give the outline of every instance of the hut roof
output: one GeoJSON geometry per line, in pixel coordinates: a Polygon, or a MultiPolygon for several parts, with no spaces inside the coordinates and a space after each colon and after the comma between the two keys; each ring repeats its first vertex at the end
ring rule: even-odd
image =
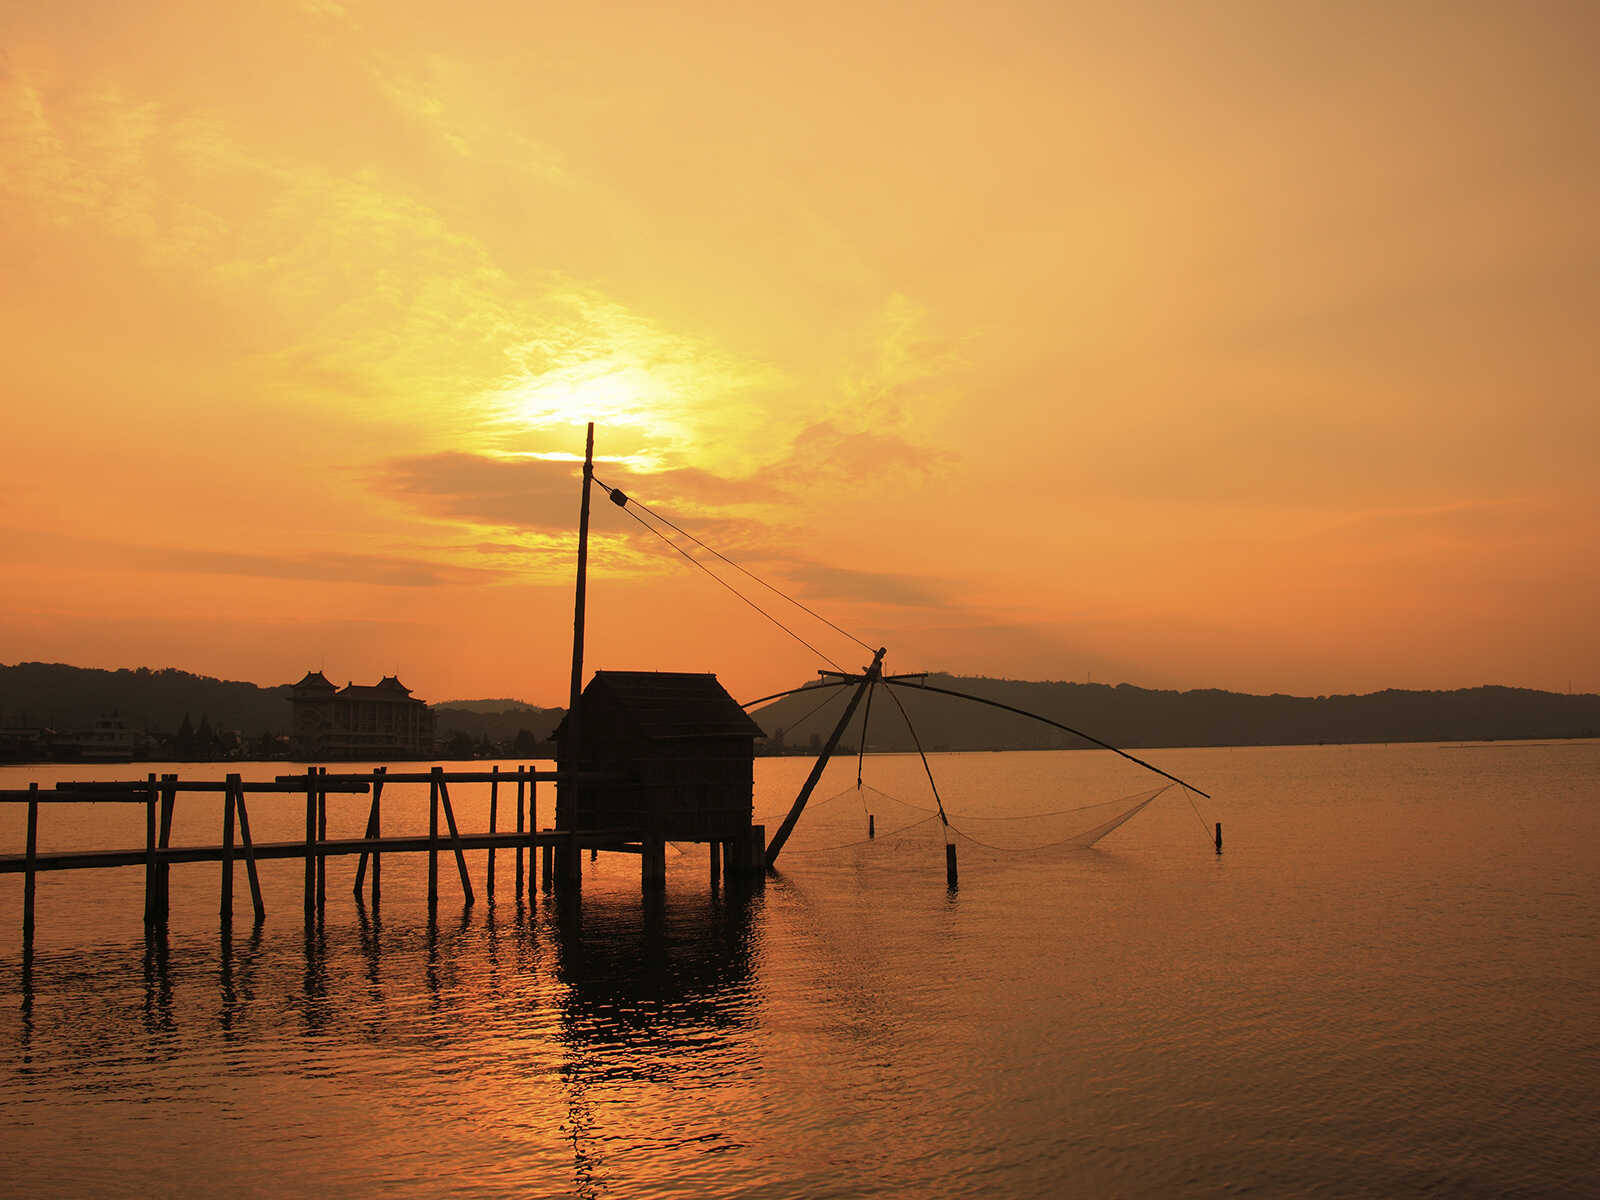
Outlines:
{"type": "MultiPolygon", "coordinates": [[[[653,740],[737,736],[764,736],[764,730],[741,709],[712,673],[694,673],[597,670],[583,693],[585,698],[598,689],[607,692],[629,716],[642,737],[653,740]]],[[[564,734],[567,721],[564,717],[556,735],[564,734]]]]}

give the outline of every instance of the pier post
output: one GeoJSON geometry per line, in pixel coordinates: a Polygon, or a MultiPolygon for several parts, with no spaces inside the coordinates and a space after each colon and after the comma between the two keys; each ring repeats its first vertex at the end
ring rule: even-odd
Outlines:
{"type": "Polygon", "coordinates": [[[475,902],[474,891],[471,884],[458,828],[449,794],[446,780],[442,768],[435,767],[434,771],[438,778],[438,799],[444,813],[465,902],[470,905],[475,902]]]}
{"type": "Polygon", "coordinates": [[[765,827],[761,825],[751,825],[748,846],[749,858],[747,863],[743,864],[745,870],[753,880],[764,881],[767,862],[765,827]]]}
{"type": "Polygon", "coordinates": [[[436,907],[438,892],[438,864],[439,772],[436,767],[430,778],[428,862],[428,900],[430,911],[436,907]]]}
{"type": "Polygon", "coordinates": [[[566,843],[562,848],[561,881],[564,885],[571,887],[575,892],[581,888],[583,870],[581,850],[576,832],[570,834],[566,843]]]}
{"type": "MultiPolygon", "coordinates": [[[[26,833],[24,898],[22,927],[24,944],[27,955],[31,957],[35,918],[38,804],[36,797],[38,786],[35,781],[29,785],[30,796],[28,804],[26,833]]],[[[153,796],[148,811],[153,815],[153,796]]],[[[153,842],[146,842],[151,847],[150,852],[153,857],[153,842]]],[[[147,907],[149,898],[147,874],[147,907]]],[[[153,831],[153,820],[148,827],[153,831]]]]}
{"type": "Polygon", "coordinates": [[[523,777],[523,768],[519,764],[516,797],[516,812],[515,829],[519,837],[515,852],[515,895],[520,903],[524,895],[524,847],[520,837],[524,832],[525,781],[523,777]]]}
{"type": "Polygon", "coordinates": [[[644,890],[653,891],[664,889],[666,876],[666,839],[656,832],[645,836],[641,846],[641,877],[644,890]]]}
{"type": "Polygon", "coordinates": [[[709,869],[710,885],[714,892],[720,887],[721,865],[721,843],[714,839],[709,844],[709,869]]]}
{"type": "MultiPolygon", "coordinates": [[[[317,905],[319,922],[324,914],[326,903],[326,877],[327,857],[322,847],[327,839],[327,815],[328,793],[325,778],[319,778],[318,793],[317,870],[317,905]]],[[[325,766],[319,768],[319,777],[326,777],[329,769],[325,766]]]]}
{"type": "Polygon", "coordinates": [[[162,775],[160,824],[158,838],[158,853],[156,871],[156,921],[163,926],[167,925],[170,909],[170,886],[171,864],[158,854],[170,847],[171,832],[175,810],[178,777],[175,772],[162,775]]]}
{"type": "Polygon", "coordinates": [[[314,846],[316,834],[316,768],[307,766],[304,839],[305,843],[304,878],[303,888],[305,917],[309,927],[315,916],[315,869],[314,846]]]}
{"type": "Polygon", "coordinates": [[[219,910],[224,936],[231,930],[233,903],[233,876],[234,806],[235,788],[241,777],[236,774],[230,774],[226,777],[223,795],[223,820],[221,850],[221,872],[219,910]]]}
{"type": "MultiPolygon", "coordinates": [[[[156,896],[158,886],[156,851],[158,795],[154,787],[154,774],[146,776],[149,787],[146,797],[146,845],[145,904],[144,921],[148,925],[157,921],[156,896]]],[[[32,879],[31,866],[26,893],[25,924],[31,923],[32,901],[32,879]]],[[[34,815],[32,801],[30,801],[30,832],[32,828],[34,815]]],[[[30,783],[30,791],[37,791],[37,785],[30,783]]]]}
{"type": "Polygon", "coordinates": [[[1222,826],[1221,822],[1217,822],[1215,826],[1215,848],[1218,855],[1222,854],[1223,848],[1223,843],[1222,826]]]}
{"type": "MultiPolygon", "coordinates": [[[[371,817],[372,835],[374,839],[381,839],[381,799],[387,767],[379,766],[374,773],[376,777],[373,782],[373,797],[371,809],[371,817]]],[[[375,850],[371,856],[371,899],[375,912],[380,901],[381,865],[381,854],[375,850]]]]}
{"type": "MultiPolygon", "coordinates": [[[[491,780],[489,812],[489,833],[494,834],[497,830],[498,779],[499,767],[497,763],[492,769],[491,774],[496,777],[491,780]]],[[[487,851],[486,892],[488,902],[493,905],[495,892],[495,848],[492,844],[487,851]]]]}
{"type": "Polygon", "coordinates": [[[260,886],[243,783],[237,783],[235,789],[235,802],[241,845],[245,858],[248,882],[251,890],[254,917],[257,924],[265,918],[265,909],[260,886]]]}
{"type": "MultiPolygon", "coordinates": [[[[535,856],[537,821],[536,812],[537,779],[533,772],[533,767],[528,767],[528,783],[526,828],[528,836],[527,888],[530,901],[535,889],[535,856]]],[[[549,858],[544,858],[544,878],[547,885],[549,880],[549,858]]]]}
{"type": "Polygon", "coordinates": [[[873,814],[869,814],[868,819],[868,840],[875,839],[875,818],[873,814]]]}
{"type": "Polygon", "coordinates": [[[953,842],[946,842],[946,851],[947,887],[951,890],[957,889],[958,885],[957,858],[956,847],[953,842]]]}

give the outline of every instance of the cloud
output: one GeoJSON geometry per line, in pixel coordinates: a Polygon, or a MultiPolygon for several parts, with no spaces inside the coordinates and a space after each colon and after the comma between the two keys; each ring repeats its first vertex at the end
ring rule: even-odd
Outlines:
{"type": "Polygon", "coordinates": [[[955,603],[955,593],[946,583],[928,577],[899,573],[879,572],[837,567],[819,563],[805,563],[785,569],[789,578],[801,584],[805,597],[866,602],[899,607],[928,608],[945,608],[955,603]]]}
{"type": "MultiPolygon", "coordinates": [[[[577,461],[537,457],[504,457],[458,452],[390,459],[370,481],[380,491],[399,498],[432,515],[515,529],[567,533],[575,525],[581,470],[577,461]]],[[[626,493],[648,498],[647,504],[677,511],[763,503],[777,498],[772,488],[759,480],[729,479],[698,468],[683,467],[643,473],[622,462],[602,460],[596,464],[596,478],[626,493]]],[[[708,527],[704,516],[697,523],[697,532],[708,527]]],[[[605,493],[596,491],[596,502],[605,500],[605,493]]]]}
{"type": "Polygon", "coordinates": [[[105,540],[11,529],[4,532],[12,561],[58,561],[64,558],[101,567],[161,573],[193,573],[398,587],[431,587],[492,582],[503,574],[490,569],[458,566],[414,557],[350,554],[273,555],[189,547],[130,545],[105,540]]]}

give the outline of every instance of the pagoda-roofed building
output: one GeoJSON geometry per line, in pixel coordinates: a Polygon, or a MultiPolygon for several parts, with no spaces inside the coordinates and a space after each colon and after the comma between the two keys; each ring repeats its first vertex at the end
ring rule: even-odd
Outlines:
{"type": "Polygon", "coordinates": [[[663,835],[669,840],[735,842],[749,835],[752,815],[754,741],[764,733],[723,688],[714,674],[597,670],[580,697],[578,715],[580,749],[573,746],[568,718],[555,731],[560,769],[602,773],[617,782],[559,789],[555,824],[562,829],[643,829],[663,835]]]}
{"type": "Polygon", "coordinates": [[[434,715],[426,703],[413,697],[396,676],[385,676],[375,685],[355,685],[352,681],[340,690],[319,671],[310,671],[292,687],[290,701],[293,711],[291,733],[295,755],[306,760],[358,760],[421,759],[433,753],[434,715]]]}

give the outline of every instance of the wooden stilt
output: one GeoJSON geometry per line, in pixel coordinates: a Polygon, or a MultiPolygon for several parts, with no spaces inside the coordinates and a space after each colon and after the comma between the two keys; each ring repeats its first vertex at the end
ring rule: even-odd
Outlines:
{"type": "Polygon", "coordinates": [[[438,795],[446,818],[465,901],[469,906],[475,902],[475,895],[471,884],[458,829],[442,769],[434,768],[438,776],[438,795]]]}
{"type": "Polygon", "coordinates": [[[219,909],[224,932],[231,928],[233,902],[233,875],[234,807],[235,789],[239,781],[238,774],[228,774],[223,795],[223,815],[220,894],[219,909]]]}
{"type": "MultiPolygon", "coordinates": [[[[22,928],[25,948],[31,956],[35,919],[37,843],[38,800],[34,797],[39,789],[37,783],[30,783],[26,832],[24,898],[22,928]]],[[[154,796],[147,807],[149,814],[148,829],[153,835],[154,796]]],[[[147,865],[147,910],[148,914],[150,881],[153,877],[153,871],[147,865]]],[[[149,862],[153,865],[153,837],[146,840],[150,856],[149,862]]]]}
{"type": "Polygon", "coordinates": [[[647,891],[661,890],[665,887],[666,875],[666,863],[665,859],[666,845],[665,838],[658,834],[650,834],[643,840],[641,858],[641,880],[643,888],[647,891]]]}
{"type": "Polygon", "coordinates": [[[953,890],[958,887],[957,859],[956,846],[952,843],[947,842],[946,851],[947,887],[953,890]]]}
{"type": "MultiPolygon", "coordinates": [[[[496,777],[491,782],[489,814],[489,829],[491,833],[496,832],[497,826],[498,775],[500,768],[496,764],[491,771],[496,777]]],[[[486,893],[489,903],[493,905],[495,890],[495,848],[491,846],[487,852],[486,883],[486,893]]]]}
{"type": "Polygon", "coordinates": [[[869,813],[868,834],[868,839],[875,839],[875,816],[869,813]]]}
{"type": "Polygon", "coordinates": [[[266,914],[260,886],[243,785],[239,785],[235,790],[235,800],[241,843],[245,858],[248,881],[251,891],[254,916],[257,922],[263,920],[266,914]]]}
{"type": "Polygon", "coordinates": [[[1222,854],[1223,844],[1222,826],[1221,822],[1217,822],[1215,828],[1215,848],[1218,855],[1222,854]]]}
{"type": "Polygon", "coordinates": [[[720,886],[721,867],[721,844],[713,839],[709,844],[709,869],[710,885],[715,890],[720,886]]]}

